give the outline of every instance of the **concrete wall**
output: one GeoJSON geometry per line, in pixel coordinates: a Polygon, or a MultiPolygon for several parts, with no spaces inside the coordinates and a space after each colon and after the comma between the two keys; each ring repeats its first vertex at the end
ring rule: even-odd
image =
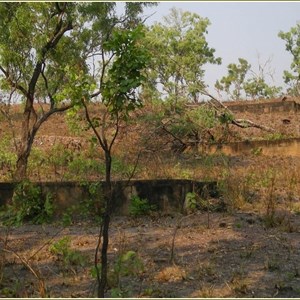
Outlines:
{"type": "Polygon", "coordinates": [[[284,112],[296,112],[300,111],[300,104],[294,101],[267,101],[266,99],[266,102],[256,102],[258,103],[253,102],[249,103],[246,101],[242,103],[236,104],[233,102],[229,103],[225,103],[223,104],[227,105],[230,110],[234,112],[241,112],[256,113],[261,114],[265,113],[284,112]]]}
{"type": "Polygon", "coordinates": [[[265,140],[259,141],[248,141],[231,143],[225,144],[215,145],[211,145],[208,150],[209,153],[213,153],[218,152],[224,153],[226,155],[232,155],[230,156],[255,153],[264,155],[269,156],[289,156],[300,157],[300,138],[291,138],[289,139],[278,140],[270,141],[265,140]]]}
{"type": "MultiPolygon", "coordinates": [[[[155,204],[160,211],[168,212],[181,211],[183,210],[186,193],[194,191],[202,194],[207,190],[211,196],[217,196],[217,184],[214,182],[196,182],[189,180],[138,180],[129,182],[121,181],[113,182],[114,189],[113,204],[115,214],[128,214],[128,209],[132,195],[136,195],[143,199],[147,199],[151,204],[155,204]]],[[[84,199],[88,199],[90,195],[87,187],[75,182],[48,182],[39,184],[42,189],[43,194],[50,192],[53,196],[56,209],[58,215],[62,214],[67,208],[80,203],[84,199]]],[[[13,195],[14,183],[0,183],[0,206],[9,202],[13,195]]],[[[100,199],[104,198],[102,192],[104,183],[100,184],[97,190],[96,198],[100,199]]]]}

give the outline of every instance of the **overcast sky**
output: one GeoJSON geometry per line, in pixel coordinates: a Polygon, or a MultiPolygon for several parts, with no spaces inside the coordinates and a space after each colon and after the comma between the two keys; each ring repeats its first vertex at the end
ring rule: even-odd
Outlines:
{"type": "Polygon", "coordinates": [[[162,17],[168,15],[171,8],[174,7],[199,14],[202,17],[206,17],[210,20],[211,24],[208,28],[208,32],[207,39],[209,46],[216,49],[216,56],[222,58],[222,66],[214,66],[208,65],[206,68],[206,81],[210,87],[209,91],[213,92],[213,87],[216,80],[227,74],[227,65],[230,63],[237,63],[239,57],[245,58],[252,66],[255,71],[257,71],[259,54],[261,63],[265,63],[270,58],[272,57],[271,66],[274,71],[275,85],[283,85],[282,75],[284,70],[290,68],[291,56],[285,49],[285,42],[278,37],[279,31],[288,31],[300,21],[300,2],[210,2],[196,2],[182,1],[176,2],[160,2],[157,7],[146,9],[147,14],[155,13],[147,22],[148,25],[158,21],[162,21],[162,17]]]}

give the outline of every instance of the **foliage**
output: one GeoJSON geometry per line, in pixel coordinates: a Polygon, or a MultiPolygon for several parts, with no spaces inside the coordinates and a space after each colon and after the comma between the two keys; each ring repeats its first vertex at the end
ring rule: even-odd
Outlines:
{"type": "Polygon", "coordinates": [[[265,76],[265,72],[264,68],[270,61],[268,60],[263,67],[259,64],[259,74],[255,74],[251,69],[251,66],[246,59],[238,58],[239,64],[232,63],[227,66],[228,72],[228,76],[223,76],[220,81],[218,79],[215,85],[217,90],[226,92],[231,100],[240,100],[247,96],[252,99],[271,98],[275,97],[281,90],[281,88],[270,85],[266,83],[265,76]],[[249,72],[252,74],[249,77],[249,72]]]}
{"type": "MultiPolygon", "coordinates": [[[[123,277],[134,276],[141,274],[144,270],[144,266],[142,261],[138,255],[135,251],[130,250],[121,254],[117,257],[116,261],[109,272],[109,276],[108,279],[111,290],[111,297],[123,297],[127,296],[129,291],[128,286],[124,288],[121,283],[123,277]]],[[[90,273],[93,278],[97,278],[97,273],[95,267],[93,267],[90,273]]],[[[101,264],[99,264],[97,268],[101,269],[101,264]]]]}
{"type": "Polygon", "coordinates": [[[207,28],[210,24],[209,20],[193,13],[180,11],[173,8],[168,16],[164,18],[164,23],[157,23],[149,29],[146,37],[145,44],[150,50],[152,54],[151,68],[147,70],[148,83],[144,90],[145,95],[151,95],[155,98],[164,98],[172,104],[189,101],[199,102],[199,95],[205,86],[204,79],[204,65],[209,63],[212,64],[221,64],[221,59],[214,56],[215,50],[209,47],[206,38],[207,28]]]}
{"type": "Polygon", "coordinates": [[[185,199],[185,205],[187,209],[192,211],[196,210],[197,206],[198,208],[197,201],[197,194],[193,192],[190,192],[186,194],[185,199]]]}
{"type": "Polygon", "coordinates": [[[12,203],[8,205],[4,216],[6,224],[20,226],[25,221],[29,221],[35,224],[42,224],[48,222],[52,219],[54,212],[54,208],[52,196],[49,192],[44,196],[40,187],[34,184],[27,180],[25,180],[16,186],[13,198],[12,203]]]}
{"type": "Polygon", "coordinates": [[[83,220],[93,220],[93,222],[100,223],[102,222],[101,213],[103,210],[104,205],[103,200],[103,193],[102,188],[100,182],[87,182],[84,181],[79,184],[83,187],[85,187],[88,196],[83,199],[77,204],[73,205],[65,210],[62,216],[62,225],[66,227],[70,225],[78,219],[83,220]]]}
{"type": "Polygon", "coordinates": [[[105,42],[103,46],[105,51],[114,53],[114,59],[112,64],[107,73],[107,77],[103,84],[102,95],[104,103],[112,114],[117,114],[121,112],[126,114],[137,107],[141,106],[141,100],[136,95],[136,90],[142,83],[145,79],[141,72],[146,68],[150,58],[149,53],[146,48],[142,47],[140,43],[145,34],[143,26],[140,25],[133,29],[123,30],[115,29],[110,40],[105,42]]]}
{"type": "Polygon", "coordinates": [[[0,169],[8,171],[7,172],[7,178],[9,175],[9,177],[13,175],[14,170],[17,157],[16,153],[11,149],[11,137],[8,135],[2,135],[0,142],[0,169]]]}
{"type": "Polygon", "coordinates": [[[286,138],[288,137],[283,134],[279,132],[276,133],[273,133],[266,135],[266,139],[272,141],[281,140],[286,138]]]}
{"type": "Polygon", "coordinates": [[[156,205],[151,205],[147,199],[141,199],[139,196],[133,195],[130,200],[129,211],[130,215],[135,216],[147,215],[148,214],[152,211],[156,210],[156,205]]]}
{"type": "Polygon", "coordinates": [[[99,176],[104,174],[104,167],[103,163],[99,160],[90,158],[85,158],[84,153],[80,153],[80,154],[76,156],[68,163],[67,167],[68,169],[67,176],[73,178],[71,177],[78,179],[76,180],[80,180],[83,178],[87,178],[91,175],[96,174],[99,176]]]}
{"type": "Polygon", "coordinates": [[[140,14],[145,6],[151,6],[153,3],[125,3],[125,15],[119,16],[115,9],[117,3],[113,2],[78,3],[80,2],[44,3],[0,3],[0,88],[5,91],[16,94],[24,102],[23,125],[21,129],[21,141],[18,151],[16,176],[21,179],[26,178],[27,164],[34,138],[42,124],[53,114],[67,110],[81,103],[82,99],[89,99],[92,94],[102,96],[103,101],[110,101],[110,107],[113,111],[124,104],[126,111],[131,110],[134,101],[130,101],[125,105],[125,99],[132,98],[134,91],[140,84],[139,71],[146,59],[146,51],[141,47],[136,47],[136,43],[132,41],[142,34],[141,26],[135,26],[141,21],[140,14]],[[34,103],[45,103],[50,104],[37,111],[34,103]],[[106,56],[107,51],[111,51],[116,59],[111,64],[111,58],[106,56]],[[103,66],[112,66],[108,72],[103,70],[103,66]],[[98,65],[99,57],[103,59],[98,65]],[[134,61],[133,57],[139,58],[134,61]]]}
{"type": "Polygon", "coordinates": [[[255,76],[251,78],[246,82],[245,83],[244,88],[246,95],[252,99],[260,99],[273,98],[277,95],[278,95],[282,88],[274,86],[271,86],[266,83],[264,78],[259,76],[255,76]]]}
{"type": "Polygon", "coordinates": [[[86,259],[79,251],[73,250],[71,248],[71,241],[70,237],[67,236],[62,238],[58,241],[54,243],[49,247],[49,251],[53,254],[57,256],[58,259],[62,261],[65,267],[67,267],[73,265],[77,265],[84,266],[86,259]]]}
{"type": "Polygon", "coordinates": [[[285,70],[283,76],[285,82],[288,86],[288,93],[292,96],[300,96],[300,24],[295,25],[297,26],[291,28],[290,31],[286,32],[280,31],[278,35],[281,39],[285,41],[286,50],[292,55],[292,62],[290,66],[290,71],[285,70]]]}
{"type": "Polygon", "coordinates": [[[236,100],[237,100],[241,99],[242,95],[243,85],[245,81],[246,76],[251,67],[247,60],[243,59],[244,58],[240,58],[238,59],[239,63],[238,65],[233,63],[229,64],[227,68],[228,68],[228,75],[223,77],[222,78],[221,80],[216,82],[215,87],[219,90],[224,91],[229,95],[231,99],[236,100]],[[231,89],[232,87],[233,85],[233,89],[231,89]]]}

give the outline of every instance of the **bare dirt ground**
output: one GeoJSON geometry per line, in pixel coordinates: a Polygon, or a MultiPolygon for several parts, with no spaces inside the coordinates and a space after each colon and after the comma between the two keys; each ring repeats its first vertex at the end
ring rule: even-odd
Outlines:
{"type": "MultiPolygon", "coordinates": [[[[212,213],[198,212],[189,216],[175,215],[144,217],[138,218],[114,217],[111,226],[111,238],[109,250],[110,269],[112,269],[118,255],[130,250],[135,251],[142,262],[144,268],[134,275],[121,276],[119,284],[124,296],[133,297],[300,297],[300,215],[289,215],[287,221],[274,228],[267,228],[258,212],[212,213]],[[174,262],[170,261],[174,231],[177,226],[174,245],[174,262]]],[[[91,223],[79,223],[64,229],[58,225],[26,225],[19,228],[12,228],[7,237],[7,246],[28,262],[44,281],[49,297],[95,297],[96,281],[91,275],[94,259],[98,228],[91,223]],[[51,245],[65,236],[71,237],[71,248],[78,250],[85,259],[84,265],[64,265],[60,259],[49,250],[51,245]]],[[[13,253],[4,252],[5,260],[0,297],[39,297],[37,280],[32,274],[13,253]],[[7,289],[2,288],[7,283],[7,289]]],[[[6,236],[5,228],[1,228],[1,237],[6,236]]],[[[111,296],[110,290],[106,296],[111,296]]]]}

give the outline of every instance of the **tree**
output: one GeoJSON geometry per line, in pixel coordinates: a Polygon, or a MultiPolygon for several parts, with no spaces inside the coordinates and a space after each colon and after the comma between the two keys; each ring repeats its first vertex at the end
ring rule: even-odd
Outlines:
{"type": "Polygon", "coordinates": [[[222,78],[221,80],[216,82],[215,86],[218,90],[225,91],[229,96],[232,100],[237,100],[241,99],[242,95],[242,92],[244,88],[243,86],[245,81],[245,78],[247,74],[251,67],[247,60],[243,59],[244,58],[240,58],[238,59],[239,63],[238,65],[233,63],[229,64],[227,68],[228,70],[228,75],[223,77],[222,78]]]}
{"type": "Polygon", "coordinates": [[[102,48],[104,41],[109,40],[112,29],[116,24],[122,24],[127,26],[140,22],[139,14],[143,11],[143,7],[152,4],[148,3],[126,3],[124,14],[120,16],[115,12],[116,2],[98,2],[94,3],[66,2],[9,3],[3,2],[0,6],[0,81],[2,90],[16,93],[24,105],[22,126],[20,136],[20,141],[17,151],[16,181],[26,178],[28,160],[34,139],[40,127],[53,114],[65,111],[77,105],[82,98],[95,92],[94,97],[100,94],[97,76],[102,76],[95,72],[96,59],[102,48]]]}
{"type": "Polygon", "coordinates": [[[92,110],[89,106],[91,98],[89,99],[83,98],[82,103],[84,107],[86,119],[105,155],[105,183],[104,200],[105,204],[102,223],[100,230],[98,248],[99,250],[101,238],[103,238],[101,253],[101,276],[96,262],[95,266],[98,274],[98,297],[104,297],[104,293],[107,283],[107,252],[109,240],[109,236],[108,232],[112,208],[113,190],[111,182],[112,149],[119,132],[121,122],[126,120],[131,112],[142,105],[141,99],[139,98],[137,89],[146,78],[142,75],[142,70],[145,69],[149,60],[149,55],[146,50],[142,45],[141,40],[144,35],[143,27],[139,26],[132,29],[123,29],[115,28],[112,32],[111,38],[103,44],[102,56],[103,60],[101,66],[100,90],[102,109],[102,115],[92,117],[92,110]]]}
{"type": "Polygon", "coordinates": [[[221,59],[214,56],[215,50],[210,48],[206,39],[207,28],[210,24],[209,20],[193,13],[180,11],[173,8],[168,16],[164,18],[164,23],[157,23],[149,28],[146,38],[146,44],[149,48],[153,57],[151,66],[147,73],[149,84],[147,92],[159,98],[163,97],[174,105],[181,101],[188,102],[186,101],[198,102],[200,91],[205,87],[204,78],[204,66],[209,63],[214,64],[220,64],[221,59]]]}
{"type": "Polygon", "coordinates": [[[78,40],[68,33],[77,25],[75,21],[78,15],[75,3],[0,3],[0,55],[1,89],[13,91],[18,94],[20,99],[24,104],[22,127],[20,137],[20,142],[17,152],[16,180],[20,180],[26,177],[27,164],[34,138],[40,127],[52,114],[67,110],[72,104],[62,104],[62,98],[72,101],[81,93],[80,83],[81,79],[79,74],[75,79],[73,73],[81,74],[86,67],[80,56],[80,50],[77,45],[78,40]],[[45,102],[49,104],[46,110],[40,105],[41,113],[37,113],[37,103],[45,102]],[[72,90],[72,94],[67,93],[72,90]]]}
{"type": "Polygon", "coordinates": [[[285,41],[286,50],[292,54],[292,58],[293,60],[290,66],[291,72],[286,70],[284,72],[283,77],[285,82],[288,86],[288,93],[293,96],[300,96],[300,26],[299,22],[296,26],[291,28],[289,32],[280,31],[278,35],[281,39],[285,41]]]}
{"type": "Polygon", "coordinates": [[[271,60],[269,59],[263,64],[261,64],[258,57],[258,64],[259,72],[257,73],[252,70],[250,65],[246,59],[238,58],[239,64],[232,63],[228,65],[228,75],[221,78],[221,80],[216,82],[215,86],[217,90],[221,91],[225,91],[231,100],[240,100],[244,98],[256,99],[267,98],[274,98],[281,90],[281,88],[267,84],[266,79],[266,75],[272,76],[271,71],[265,68],[269,67],[271,60]]]}

